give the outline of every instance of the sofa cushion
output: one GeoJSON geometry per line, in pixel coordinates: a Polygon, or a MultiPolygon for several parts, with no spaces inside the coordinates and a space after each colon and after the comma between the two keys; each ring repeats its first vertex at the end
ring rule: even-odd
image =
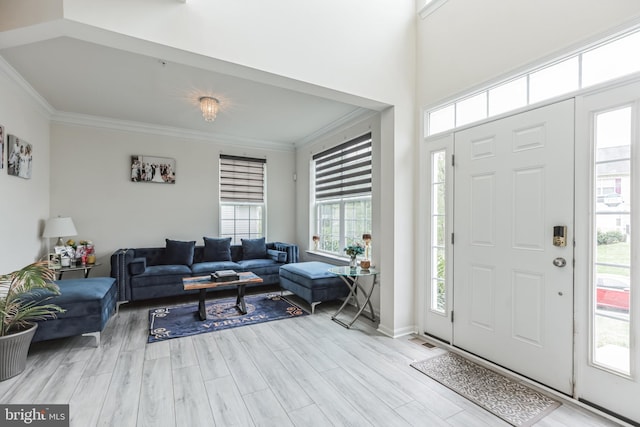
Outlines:
{"type": "Polygon", "coordinates": [[[285,263],[287,260],[287,252],[272,249],[268,249],[267,251],[268,257],[277,262],[281,263],[285,263]]]}
{"type": "Polygon", "coordinates": [[[195,263],[191,266],[191,270],[194,275],[205,275],[216,271],[223,270],[235,270],[236,272],[240,272],[245,271],[239,264],[231,261],[217,261],[215,262],[207,262],[195,263]]]}
{"type": "Polygon", "coordinates": [[[266,244],[264,236],[263,238],[253,239],[241,239],[242,244],[243,256],[243,260],[259,259],[263,258],[267,258],[267,249],[266,244]]]}
{"type": "Polygon", "coordinates": [[[185,265],[190,266],[193,262],[194,250],[196,241],[179,241],[166,239],[166,251],[164,260],[166,265],[185,265]]]}
{"type": "Polygon", "coordinates": [[[40,300],[44,297],[51,297],[47,300],[41,301],[40,304],[54,304],[59,306],[66,310],[65,313],[57,313],[56,317],[60,319],[64,318],[81,317],[87,316],[97,313],[101,313],[103,304],[107,301],[112,301],[115,305],[115,297],[117,290],[114,278],[102,277],[95,277],[93,278],[71,279],[59,280],[55,281],[60,290],[60,295],[55,295],[48,291],[40,291],[33,295],[33,300],[40,300]]]}
{"type": "Polygon", "coordinates": [[[191,275],[191,270],[188,266],[182,265],[158,265],[156,266],[148,266],[142,274],[135,276],[138,277],[154,276],[171,275],[183,275],[186,277],[191,275]]]}
{"type": "Polygon", "coordinates": [[[203,237],[204,243],[203,262],[227,261],[231,261],[231,253],[230,248],[231,238],[213,238],[203,237]]]}

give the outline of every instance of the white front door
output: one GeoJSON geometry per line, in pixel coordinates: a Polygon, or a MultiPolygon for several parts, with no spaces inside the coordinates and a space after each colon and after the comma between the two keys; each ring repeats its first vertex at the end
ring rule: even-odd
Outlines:
{"type": "Polygon", "coordinates": [[[571,394],[573,386],[573,299],[574,101],[569,100],[477,126],[455,133],[454,251],[453,344],[470,352],[567,394],[571,394]],[[554,227],[566,227],[565,246],[554,246],[554,227]]]}

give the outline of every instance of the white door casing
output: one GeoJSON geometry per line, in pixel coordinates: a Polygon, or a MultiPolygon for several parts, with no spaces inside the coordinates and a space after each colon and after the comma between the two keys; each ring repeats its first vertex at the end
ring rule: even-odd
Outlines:
{"type": "Polygon", "coordinates": [[[454,188],[452,160],[454,138],[452,133],[439,137],[430,139],[428,143],[421,145],[421,159],[425,165],[420,171],[421,192],[420,197],[420,211],[424,214],[418,224],[419,235],[427,237],[420,240],[419,258],[427,261],[419,264],[421,270],[418,277],[426,277],[426,285],[420,288],[419,301],[423,301],[425,310],[418,310],[422,317],[418,323],[423,326],[424,332],[445,342],[451,344],[452,328],[450,317],[452,305],[452,295],[453,254],[449,238],[452,228],[451,220],[453,216],[453,192],[454,188]],[[445,255],[444,270],[445,282],[443,309],[438,309],[437,295],[434,289],[437,266],[437,255],[434,248],[438,243],[445,255]],[[442,207],[435,206],[441,203],[435,200],[434,177],[439,174],[434,169],[434,154],[441,154],[445,157],[444,174],[444,213],[442,207]],[[434,224],[434,211],[439,211],[444,214],[445,221],[444,230],[440,232],[444,235],[444,239],[439,239],[437,228],[434,224]]]}
{"type": "Polygon", "coordinates": [[[453,341],[454,345],[567,394],[573,391],[573,199],[574,103],[572,99],[459,131],[455,134],[454,201],[454,232],[453,341]],[[566,247],[553,246],[553,226],[567,226],[566,247]],[[554,259],[567,261],[563,268],[553,264],[554,259]]]}
{"type": "Polygon", "coordinates": [[[579,325],[576,335],[576,397],[640,424],[640,352],[637,347],[640,342],[640,293],[637,286],[640,280],[636,266],[640,266],[640,217],[640,210],[635,202],[640,200],[640,139],[640,83],[636,82],[611,89],[601,90],[589,95],[578,97],[576,107],[576,195],[575,199],[576,213],[576,232],[579,237],[576,241],[576,258],[582,262],[576,263],[576,318],[579,325]],[[631,235],[629,241],[631,245],[631,282],[629,318],[629,355],[630,375],[614,372],[594,363],[593,329],[595,320],[594,315],[595,310],[592,266],[594,255],[593,227],[594,217],[594,115],[624,107],[631,107],[631,201],[631,235]]]}

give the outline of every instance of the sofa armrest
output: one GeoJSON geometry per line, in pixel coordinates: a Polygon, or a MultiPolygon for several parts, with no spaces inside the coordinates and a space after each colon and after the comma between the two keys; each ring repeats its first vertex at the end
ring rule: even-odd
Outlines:
{"type": "Polygon", "coordinates": [[[129,262],[128,266],[129,272],[132,275],[138,275],[143,273],[146,269],[146,258],[144,257],[136,257],[138,258],[134,258],[129,262]]]}
{"type": "Polygon", "coordinates": [[[268,257],[273,260],[280,263],[286,263],[287,259],[287,252],[272,249],[268,249],[267,252],[268,257]]]}
{"type": "Polygon", "coordinates": [[[287,255],[285,263],[297,263],[299,259],[299,249],[297,245],[288,243],[276,242],[275,241],[274,246],[275,250],[285,252],[287,253],[287,255]]]}
{"type": "Polygon", "coordinates": [[[128,265],[134,258],[134,249],[117,249],[111,256],[111,277],[116,278],[118,293],[118,301],[129,301],[131,298],[130,275],[128,265]]]}

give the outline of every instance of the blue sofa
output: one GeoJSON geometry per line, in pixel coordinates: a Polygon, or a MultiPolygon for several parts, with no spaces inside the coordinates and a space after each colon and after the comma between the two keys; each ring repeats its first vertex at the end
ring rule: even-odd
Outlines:
{"type": "MultiPolygon", "coordinates": [[[[117,280],[119,301],[133,301],[183,295],[187,293],[197,293],[197,291],[184,291],[181,278],[195,276],[206,276],[218,270],[234,270],[238,272],[250,271],[263,278],[263,283],[251,286],[277,285],[280,281],[279,272],[280,266],[298,261],[299,251],[297,245],[278,242],[267,243],[262,239],[243,239],[241,245],[229,245],[230,239],[212,238],[204,237],[204,246],[195,246],[195,241],[189,242],[174,241],[167,239],[165,247],[119,249],[111,255],[111,276],[117,280]]],[[[236,288],[232,285],[214,288],[215,290],[236,288]]]]}

